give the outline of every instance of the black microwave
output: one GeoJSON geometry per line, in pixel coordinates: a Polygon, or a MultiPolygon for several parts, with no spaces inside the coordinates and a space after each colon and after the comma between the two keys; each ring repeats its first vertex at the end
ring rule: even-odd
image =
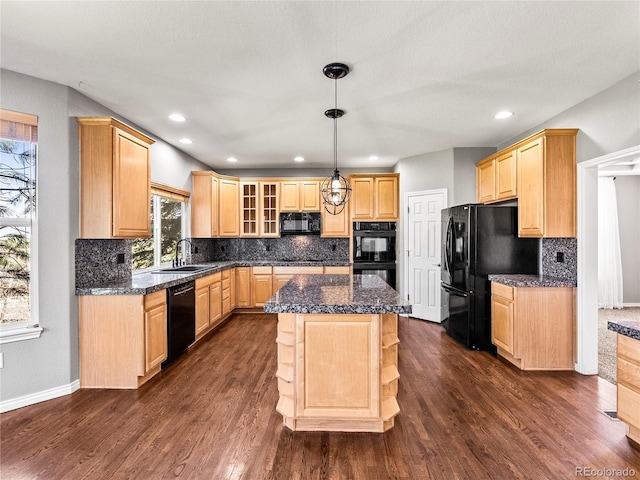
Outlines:
{"type": "Polygon", "coordinates": [[[291,213],[280,213],[280,235],[320,235],[321,231],[321,213],[293,212],[291,213]]]}

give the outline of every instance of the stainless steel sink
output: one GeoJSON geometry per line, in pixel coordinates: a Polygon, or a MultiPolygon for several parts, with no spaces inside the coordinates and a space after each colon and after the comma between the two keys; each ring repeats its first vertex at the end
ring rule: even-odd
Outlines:
{"type": "Polygon", "coordinates": [[[161,274],[190,273],[196,272],[198,271],[215,267],[215,265],[183,265],[185,266],[167,268],[160,270],[152,271],[151,274],[161,274]]]}

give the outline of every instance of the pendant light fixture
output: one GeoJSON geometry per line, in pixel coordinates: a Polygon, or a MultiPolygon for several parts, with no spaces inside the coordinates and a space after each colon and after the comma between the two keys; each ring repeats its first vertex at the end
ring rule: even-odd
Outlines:
{"type": "Polygon", "coordinates": [[[332,215],[339,215],[344,209],[351,196],[351,187],[347,179],[339,174],[337,163],[337,119],[343,116],[347,112],[337,108],[337,80],[346,76],[350,70],[346,64],[340,63],[332,63],[327,65],[323,68],[323,72],[326,77],[334,80],[334,102],[335,108],[325,111],[325,116],[334,120],[334,169],[333,174],[322,182],[321,193],[325,210],[332,215]]]}

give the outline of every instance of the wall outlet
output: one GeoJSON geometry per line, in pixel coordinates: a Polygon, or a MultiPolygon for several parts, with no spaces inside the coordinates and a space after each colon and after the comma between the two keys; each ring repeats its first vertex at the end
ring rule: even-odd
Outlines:
{"type": "Polygon", "coordinates": [[[199,252],[197,245],[195,248],[194,246],[194,253],[196,254],[200,253],[199,252]]]}
{"type": "Polygon", "coordinates": [[[225,247],[224,246],[220,246],[221,253],[222,252],[226,251],[225,250],[225,247]]]}
{"type": "Polygon", "coordinates": [[[117,256],[116,260],[117,264],[124,264],[125,262],[125,254],[123,253],[118,253],[117,256]]]}
{"type": "Polygon", "coordinates": [[[0,352],[0,368],[1,370],[4,366],[4,353],[2,352],[0,352]]]}
{"type": "Polygon", "coordinates": [[[559,263],[563,263],[564,261],[564,253],[562,252],[557,252],[556,257],[556,261],[559,263]]]}

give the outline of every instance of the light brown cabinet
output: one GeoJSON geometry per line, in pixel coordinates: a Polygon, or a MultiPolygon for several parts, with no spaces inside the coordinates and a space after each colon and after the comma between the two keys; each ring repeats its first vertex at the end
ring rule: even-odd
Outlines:
{"type": "Polygon", "coordinates": [[[259,234],[259,223],[258,214],[259,210],[258,199],[258,182],[240,182],[241,200],[241,209],[240,213],[241,219],[241,236],[246,237],[257,237],[259,234]]]}
{"type": "Polygon", "coordinates": [[[240,189],[239,180],[225,177],[221,177],[219,183],[219,237],[240,237],[240,189]]]}
{"type": "Polygon", "coordinates": [[[324,274],[324,266],[275,266],[273,269],[272,282],[273,280],[272,294],[274,294],[280,290],[294,275],[301,274],[324,274]]]}
{"type": "Polygon", "coordinates": [[[491,203],[516,198],[517,194],[516,171],[517,161],[516,150],[511,150],[488,158],[478,163],[476,167],[477,195],[477,199],[478,203],[491,203]]]}
{"type": "Polygon", "coordinates": [[[251,267],[236,267],[236,283],[235,281],[236,289],[236,306],[240,308],[248,308],[252,306],[251,290],[252,276],[251,267]]]}
{"type": "Polygon", "coordinates": [[[212,172],[192,172],[191,220],[191,236],[197,238],[213,238],[219,236],[219,178],[212,172]]]}
{"type": "Polygon", "coordinates": [[[398,219],[399,213],[399,195],[398,174],[380,174],[375,176],[363,175],[351,175],[349,179],[352,189],[352,195],[350,209],[352,219],[358,221],[376,220],[393,221],[398,219]]]}
{"type": "Polygon", "coordinates": [[[279,188],[280,186],[278,182],[259,182],[259,203],[260,207],[259,216],[260,237],[278,237],[280,233],[279,200],[279,188]]]}
{"type": "Polygon", "coordinates": [[[320,181],[316,180],[288,180],[280,182],[280,212],[320,212],[320,181]]]}
{"type": "Polygon", "coordinates": [[[627,436],[639,444],[640,442],[640,341],[617,333],[617,418],[627,424],[627,436]]]}
{"type": "Polygon", "coordinates": [[[82,296],[78,297],[80,326],[79,336],[80,352],[80,387],[85,388],[105,388],[136,389],[160,371],[161,363],[167,356],[167,320],[166,291],[162,290],[147,295],[105,296],[82,296]]]}
{"type": "Polygon", "coordinates": [[[517,176],[519,237],[576,237],[576,172],[575,139],[577,129],[555,130],[545,130],[523,141],[517,148],[517,176]]]}
{"type": "Polygon", "coordinates": [[[284,425],[295,431],[346,431],[383,432],[394,426],[394,418],[399,412],[397,397],[399,376],[397,358],[398,337],[397,332],[397,315],[360,315],[344,314],[338,315],[298,314],[278,314],[278,366],[276,374],[278,381],[279,399],[276,410],[283,415],[284,425]]]}
{"type": "Polygon", "coordinates": [[[273,295],[272,274],[272,267],[264,267],[252,267],[251,292],[251,305],[254,307],[259,307],[264,306],[264,303],[273,295]]]}
{"type": "Polygon", "coordinates": [[[352,202],[348,202],[340,213],[336,215],[331,214],[323,207],[321,211],[321,237],[350,237],[351,233],[350,204],[352,202]]]}
{"type": "Polygon", "coordinates": [[[235,269],[229,269],[221,272],[221,299],[222,311],[221,313],[223,318],[227,316],[235,307],[235,269]]]}
{"type": "Polygon", "coordinates": [[[498,349],[498,354],[523,370],[574,370],[575,332],[574,287],[514,287],[492,282],[491,308],[492,342],[498,349]]]}
{"type": "Polygon", "coordinates": [[[114,118],[78,118],[80,145],[80,234],[82,238],[129,238],[148,237],[150,233],[150,147],[155,141],[114,118]]]}
{"type": "Polygon", "coordinates": [[[221,277],[221,272],[196,279],[195,284],[195,296],[196,300],[195,313],[196,317],[195,321],[196,325],[196,340],[198,340],[214,327],[219,324],[222,319],[221,277]]]}

